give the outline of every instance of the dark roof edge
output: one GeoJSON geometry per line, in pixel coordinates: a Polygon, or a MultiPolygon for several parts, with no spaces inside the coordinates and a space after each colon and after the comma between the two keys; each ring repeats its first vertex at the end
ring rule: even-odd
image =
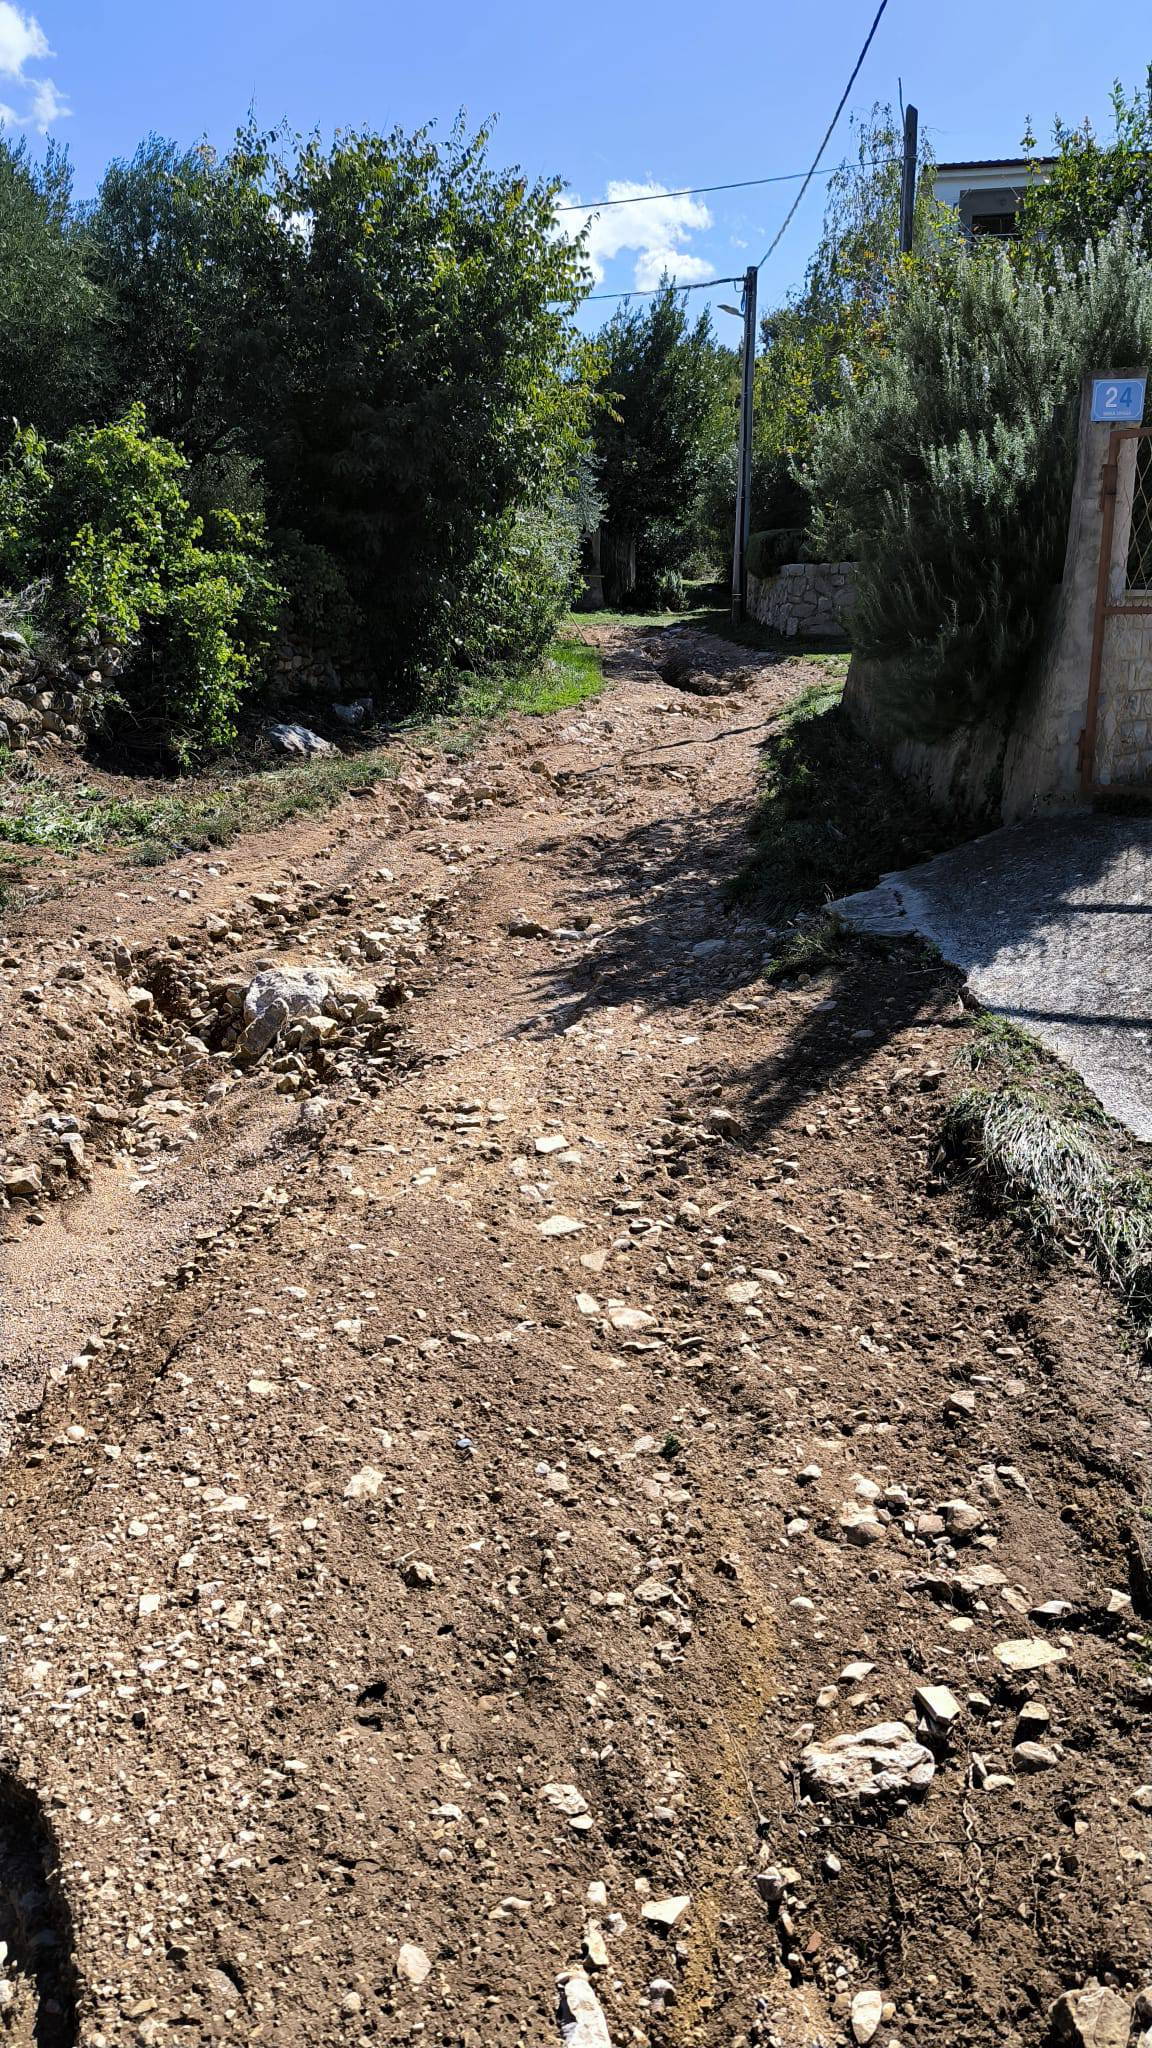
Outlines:
{"type": "Polygon", "coordinates": [[[951,173],[999,168],[1023,171],[1052,167],[1057,161],[1055,157],[1002,158],[933,163],[933,176],[947,175],[951,173]]]}

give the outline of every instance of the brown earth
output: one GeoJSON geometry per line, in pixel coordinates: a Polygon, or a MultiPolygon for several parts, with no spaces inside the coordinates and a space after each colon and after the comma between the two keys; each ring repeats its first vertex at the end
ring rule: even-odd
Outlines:
{"type": "Polygon", "coordinates": [[[761,979],[770,934],[725,908],[766,726],[811,670],[739,655],[734,696],[706,695],[701,673],[732,675],[732,649],[698,643],[676,689],[620,634],[605,697],[545,721],[512,721],[461,766],[424,753],[328,817],[147,875],[97,859],[12,915],[0,955],[7,1171],[35,1165],[44,1192],[5,1207],[3,1356],[10,1441],[0,1558],[5,1697],[0,1933],[9,1946],[0,2016],[16,2042],[558,2044],[556,1978],[588,1966],[614,2048],[841,2043],[862,1990],[880,1993],[879,2044],[1039,2048],[1057,1995],[1098,1977],[1132,2009],[1149,1972],[1146,1383],[1124,1324],[1085,1271],[1039,1272],[1011,1226],[979,1212],[936,1166],[938,1119],[972,1028],[951,975],[919,952],[852,953],[822,978],[779,989],[761,979]],[[955,1721],[919,1717],[936,1769],[926,1790],[846,1806],[815,1792],[799,1761],[811,1739],[916,1717],[918,1687],[951,1688],[955,1721]],[[307,962],[373,985],[297,1048],[237,1059],[235,996],[259,966],[307,962]],[[1026,1637],[1062,1654],[1023,1677],[1001,1670],[993,1646],[1026,1637]],[[688,1897],[667,1930],[644,1907],[688,1897]]]}

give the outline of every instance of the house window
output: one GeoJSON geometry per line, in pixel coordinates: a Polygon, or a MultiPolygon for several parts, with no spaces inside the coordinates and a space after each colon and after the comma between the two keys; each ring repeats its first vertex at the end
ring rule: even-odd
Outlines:
{"type": "Polygon", "coordinates": [[[1002,239],[1014,239],[1017,229],[1017,217],[1015,212],[972,213],[970,226],[972,237],[987,235],[1002,239]]]}

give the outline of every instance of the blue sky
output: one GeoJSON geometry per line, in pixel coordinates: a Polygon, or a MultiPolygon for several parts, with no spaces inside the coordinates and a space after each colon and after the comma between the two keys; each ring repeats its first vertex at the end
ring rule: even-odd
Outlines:
{"type": "MultiPolygon", "coordinates": [[[[298,128],[449,122],[461,107],[474,122],[496,115],[495,153],[533,173],[557,173],[582,202],[631,185],[677,188],[803,169],[816,147],[871,20],[876,0],[765,0],[746,10],[706,10],[698,0],[628,0],[621,6],[544,6],[520,0],[392,0],[197,0],[193,8],[161,0],[0,0],[0,118],[36,139],[49,132],[70,145],[81,195],[92,191],[108,158],[129,152],[150,129],[190,143],[202,135],[224,142],[251,103],[269,126],[284,118],[298,128]]],[[[1143,0],[1118,0],[1089,24],[1078,0],[964,0],[962,5],[925,7],[922,0],[890,0],[849,106],[897,96],[899,78],[939,159],[1014,154],[1029,114],[1043,143],[1054,113],[1106,123],[1108,91],[1114,75],[1136,84],[1152,54],[1152,29],[1143,0]]],[[[651,283],[665,260],[684,279],[737,272],[763,254],[796,189],[783,185],[691,202],[666,201],[605,212],[593,232],[601,292],[651,283]]],[[[820,222],[820,185],[808,197],[761,282],[761,303],[779,299],[799,280],[820,222]]],[[[847,129],[835,137],[827,161],[837,160],[847,129]]]]}

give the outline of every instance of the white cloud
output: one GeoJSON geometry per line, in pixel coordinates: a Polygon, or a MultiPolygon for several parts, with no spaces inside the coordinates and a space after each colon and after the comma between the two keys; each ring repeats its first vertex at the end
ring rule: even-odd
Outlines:
{"type": "Polygon", "coordinates": [[[46,36],[34,16],[24,14],[9,0],[0,0],[0,74],[22,79],[27,62],[52,55],[46,36]]]}
{"type": "Polygon", "coordinates": [[[27,98],[22,109],[0,101],[0,127],[32,129],[44,136],[57,121],[68,116],[71,111],[66,98],[51,79],[29,76],[25,66],[54,54],[36,17],[23,12],[9,0],[0,0],[0,76],[9,78],[26,88],[27,98]]]}
{"type": "Polygon", "coordinates": [[[715,265],[708,260],[667,246],[654,246],[643,251],[637,259],[635,267],[635,285],[637,290],[655,290],[665,275],[681,284],[708,279],[714,275],[715,265]]]}
{"type": "MultiPolygon", "coordinates": [[[[689,236],[712,226],[712,217],[707,207],[695,198],[671,195],[660,183],[611,180],[606,187],[605,198],[620,202],[583,216],[578,211],[563,216],[567,232],[575,234],[587,223],[587,250],[590,267],[597,284],[605,279],[605,264],[625,251],[635,250],[634,286],[638,291],[655,288],[665,272],[682,284],[710,276],[713,265],[684,248],[689,236]]],[[[579,206],[578,195],[567,194],[564,202],[579,206]]]]}
{"type": "Polygon", "coordinates": [[[40,134],[46,134],[53,123],[70,116],[71,110],[66,97],[59,92],[53,81],[44,79],[35,81],[31,110],[27,117],[27,124],[34,127],[40,134]]]}

